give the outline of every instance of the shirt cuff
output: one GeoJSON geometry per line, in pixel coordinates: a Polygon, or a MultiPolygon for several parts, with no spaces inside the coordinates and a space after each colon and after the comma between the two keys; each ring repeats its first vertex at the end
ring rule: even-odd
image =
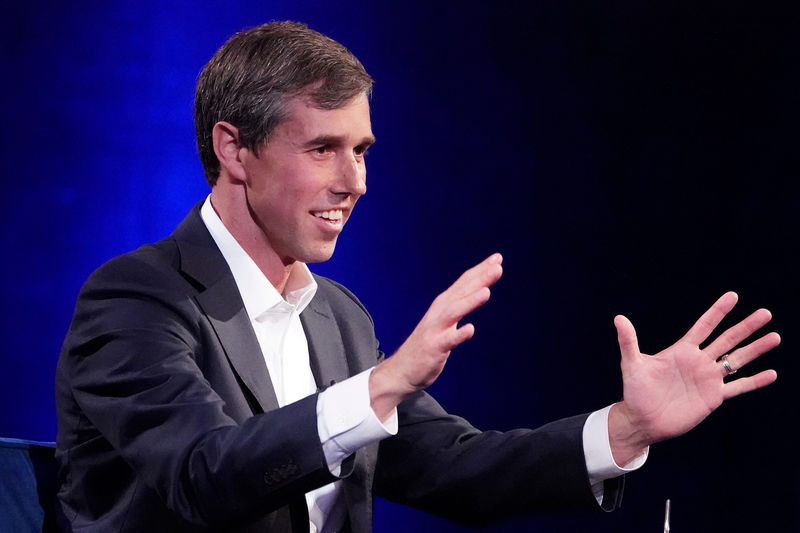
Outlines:
{"type": "Polygon", "coordinates": [[[363,446],[397,434],[398,428],[397,410],[395,408],[385,422],[380,421],[370,406],[369,379],[374,367],[341,382],[335,384],[320,393],[317,404],[318,431],[324,455],[331,473],[338,476],[342,461],[363,446]]]}
{"type": "Polygon", "coordinates": [[[638,469],[646,462],[649,452],[649,447],[639,456],[621,467],[614,461],[609,440],[608,423],[608,416],[611,405],[601,410],[591,413],[584,424],[583,433],[583,443],[586,465],[592,490],[598,503],[602,505],[603,497],[603,483],[606,479],[610,479],[638,469]]]}

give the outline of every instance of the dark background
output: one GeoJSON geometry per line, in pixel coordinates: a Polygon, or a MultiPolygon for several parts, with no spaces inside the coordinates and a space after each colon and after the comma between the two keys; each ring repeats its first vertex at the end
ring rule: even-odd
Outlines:
{"type": "MultiPolygon", "coordinates": [[[[629,477],[623,509],[611,514],[529,517],[492,531],[660,531],[665,498],[673,499],[673,531],[798,531],[799,469],[792,431],[796,429],[797,314],[798,126],[800,115],[800,21],[792,2],[537,2],[533,3],[431,2],[166,2],[146,0],[133,3],[30,3],[0,8],[0,160],[2,172],[2,352],[0,364],[0,435],[54,441],[53,369],[80,285],[94,268],[113,256],[167,235],[208,191],[195,152],[191,115],[194,82],[201,67],[232,32],[274,19],[299,19],[350,47],[377,81],[371,109],[378,143],[368,155],[369,187],[329,263],[311,267],[348,285],[370,309],[387,353],[400,345],[434,297],[464,269],[496,250],[505,254],[505,274],[488,306],[473,314],[477,337],[457,350],[432,392],[445,407],[485,429],[530,426],[609,404],[622,395],[613,315],[624,312],[636,326],[643,352],[654,353],[676,340],[723,291],[736,289],[742,299],[725,326],[762,306],[770,308],[783,345],[746,371],[775,367],[780,375],[775,386],[730,401],[686,437],[654,446],[645,468],[629,477]]],[[[379,500],[375,531],[464,531],[442,520],[379,500]]]]}

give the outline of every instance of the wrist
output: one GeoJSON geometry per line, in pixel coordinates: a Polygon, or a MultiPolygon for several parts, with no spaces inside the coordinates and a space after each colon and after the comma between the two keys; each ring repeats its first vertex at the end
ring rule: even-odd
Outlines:
{"type": "Polygon", "coordinates": [[[645,428],[630,411],[624,401],[613,404],[609,412],[608,422],[609,441],[613,458],[617,465],[625,465],[645,453],[649,445],[653,442],[645,428]]]}
{"type": "Polygon", "coordinates": [[[404,381],[398,378],[392,363],[392,356],[377,365],[370,374],[369,381],[369,388],[370,404],[373,411],[380,421],[385,421],[387,417],[391,415],[396,407],[400,403],[409,395],[416,391],[407,386],[403,386],[404,381]]]}

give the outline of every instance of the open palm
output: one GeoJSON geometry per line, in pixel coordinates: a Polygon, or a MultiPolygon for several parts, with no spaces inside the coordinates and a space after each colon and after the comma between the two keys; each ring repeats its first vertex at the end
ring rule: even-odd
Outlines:
{"type": "Polygon", "coordinates": [[[770,320],[772,315],[765,309],[759,309],[743,320],[725,331],[705,347],[700,346],[738,301],[736,293],[728,292],[721,297],[700,318],[684,336],[674,344],[652,356],[640,352],[634,327],[625,316],[616,316],[615,321],[621,353],[624,399],[621,405],[627,421],[635,426],[636,432],[646,445],[683,434],[698,424],[727,399],[772,383],[777,377],[775,370],[766,370],[752,376],[727,381],[723,380],[730,372],[721,364],[720,357],[726,354],[729,366],[735,371],[779,344],[780,338],[777,333],[769,333],[742,347],[736,347],[770,320]]]}

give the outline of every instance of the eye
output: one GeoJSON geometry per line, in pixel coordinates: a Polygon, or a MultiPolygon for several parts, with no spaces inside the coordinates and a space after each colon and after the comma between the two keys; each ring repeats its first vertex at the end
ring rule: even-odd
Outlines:
{"type": "Polygon", "coordinates": [[[358,156],[363,157],[367,155],[369,151],[369,149],[371,145],[358,145],[354,150],[355,155],[358,156]]]}
{"type": "Polygon", "coordinates": [[[330,146],[328,145],[322,145],[312,149],[313,152],[320,155],[323,155],[330,151],[330,146]]]}

